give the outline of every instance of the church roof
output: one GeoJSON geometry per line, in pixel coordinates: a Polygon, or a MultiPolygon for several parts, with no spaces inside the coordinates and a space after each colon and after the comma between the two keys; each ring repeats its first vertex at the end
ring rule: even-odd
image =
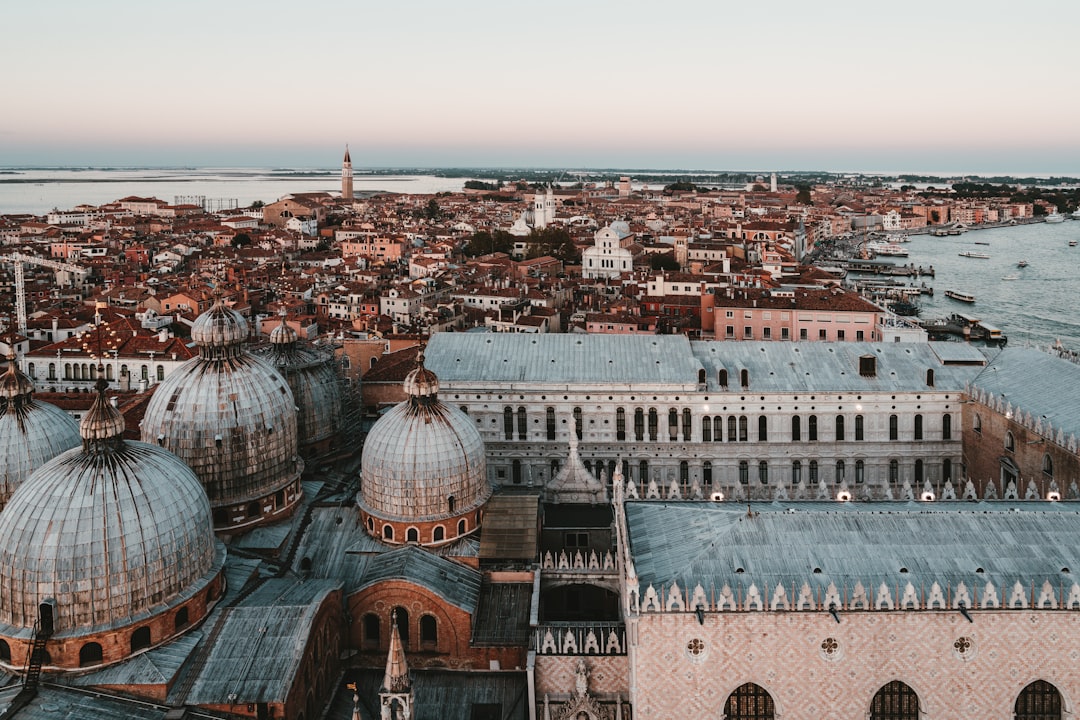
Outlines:
{"type": "Polygon", "coordinates": [[[363,583],[358,587],[358,591],[388,580],[402,580],[424,587],[453,605],[471,613],[475,610],[480,591],[481,577],[479,572],[414,546],[407,546],[383,554],[370,560],[363,583]]]}
{"type": "Polygon", "coordinates": [[[643,596],[651,585],[665,603],[673,583],[678,584],[686,602],[698,584],[708,598],[718,598],[727,587],[734,598],[749,598],[751,585],[767,605],[780,585],[791,602],[808,584],[810,598],[820,606],[830,587],[837,596],[837,607],[853,601],[858,583],[873,603],[883,585],[891,603],[899,602],[909,584],[917,596],[915,607],[930,607],[932,587],[955,600],[962,584],[971,594],[967,607],[982,607],[986,585],[991,584],[1000,607],[1011,607],[1017,588],[1024,607],[1037,605],[1047,582],[1057,608],[1072,591],[1080,605],[1080,589],[1073,590],[1072,573],[1080,568],[1080,549],[1074,541],[1080,529],[1080,504],[1069,502],[901,502],[857,503],[819,502],[754,504],[638,501],[625,503],[630,552],[643,596]]]}
{"type": "Polygon", "coordinates": [[[281,579],[268,581],[236,607],[226,608],[218,637],[187,698],[189,704],[216,704],[274,702],[283,702],[287,697],[303,655],[303,649],[312,636],[313,622],[327,596],[342,587],[339,582],[328,580],[310,580],[302,583],[281,579]]]}

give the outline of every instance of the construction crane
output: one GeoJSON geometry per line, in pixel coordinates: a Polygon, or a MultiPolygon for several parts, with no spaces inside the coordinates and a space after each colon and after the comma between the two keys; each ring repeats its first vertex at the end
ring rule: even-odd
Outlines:
{"type": "Polygon", "coordinates": [[[85,275],[89,270],[70,263],[16,252],[5,255],[0,256],[0,261],[13,264],[15,271],[15,285],[16,317],[18,332],[25,337],[28,331],[27,324],[26,297],[24,271],[23,264],[28,264],[50,268],[56,271],[66,271],[85,275]]]}

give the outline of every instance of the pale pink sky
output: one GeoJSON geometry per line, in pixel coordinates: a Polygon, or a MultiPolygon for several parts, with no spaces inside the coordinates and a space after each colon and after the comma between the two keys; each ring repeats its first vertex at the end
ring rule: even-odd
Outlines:
{"type": "Polygon", "coordinates": [[[483,1],[372,3],[321,0],[305,3],[191,0],[180,4],[60,0],[5,7],[0,84],[6,110],[0,114],[0,165],[333,165],[347,142],[357,166],[522,166],[946,170],[1080,175],[1080,94],[1074,49],[1080,26],[1080,1],[1049,0],[1027,5],[999,0],[889,3],[774,0],[764,3],[549,0],[529,3],[483,1]]]}

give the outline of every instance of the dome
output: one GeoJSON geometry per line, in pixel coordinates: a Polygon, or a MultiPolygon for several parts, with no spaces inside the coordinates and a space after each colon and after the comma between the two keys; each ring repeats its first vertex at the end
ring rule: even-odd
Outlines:
{"type": "Polygon", "coordinates": [[[202,355],[206,357],[215,357],[240,353],[240,346],[248,336],[248,323],[239,313],[224,305],[219,298],[210,309],[200,315],[192,326],[191,335],[192,340],[199,348],[202,355]]]}
{"type": "Polygon", "coordinates": [[[65,452],[36,470],[14,494],[0,521],[0,635],[18,636],[35,624],[41,602],[54,602],[55,637],[79,637],[132,625],[172,609],[215,580],[224,562],[224,548],[213,535],[210,506],[196,476],[180,459],[160,447],[122,440],[123,416],[105,400],[102,388],[96,403],[80,425],[84,445],[65,452]]]}
{"type": "Polygon", "coordinates": [[[283,321],[270,334],[270,345],[252,349],[253,354],[271,363],[286,380],[293,394],[297,411],[297,433],[299,450],[302,455],[317,454],[327,451],[342,429],[345,415],[342,386],[331,352],[299,341],[296,332],[283,321]]]}
{"type": "Polygon", "coordinates": [[[61,453],[80,445],[79,427],[66,412],[50,404],[35,400],[32,395],[34,388],[32,381],[18,369],[13,357],[9,357],[9,368],[0,379],[0,455],[4,460],[0,467],[0,510],[4,507],[12,494],[30,473],[61,453]]]}
{"type": "Polygon", "coordinates": [[[304,466],[297,453],[297,412],[293,395],[284,378],[269,363],[243,350],[239,339],[246,334],[246,324],[239,315],[218,303],[196,320],[193,336],[200,344],[200,356],[186,361],[161,382],[148,404],[141,426],[142,441],[159,445],[179,456],[199,477],[215,511],[215,525],[222,530],[255,524],[271,517],[284,517],[300,498],[299,477],[304,466]]]}
{"type": "Polygon", "coordinates": [[[374,424],[365,441],[362,459],[361,510],[382,520],[424,522],[469,515],[484,505],[493,490],[487,480],[484,445],[479,432],[471,419],[457,408],[442,403],[437,397],[438,381],[435,374],[423,367],[421,356],[421,365],[409,375],[404,384],[409,399],[393,408],[374,424]]]}

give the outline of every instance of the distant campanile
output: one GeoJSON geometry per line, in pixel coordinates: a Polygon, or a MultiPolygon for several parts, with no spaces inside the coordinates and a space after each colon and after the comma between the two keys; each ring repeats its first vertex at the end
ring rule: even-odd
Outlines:
{"type": "Polygon", "coordinates": [[[342,179],[341,196],[343,200],[352,200],[354,196],[353,191],[353,178],[352,165],[348,147],[347,145],[343,161],[342,170],[342,179]]]}

